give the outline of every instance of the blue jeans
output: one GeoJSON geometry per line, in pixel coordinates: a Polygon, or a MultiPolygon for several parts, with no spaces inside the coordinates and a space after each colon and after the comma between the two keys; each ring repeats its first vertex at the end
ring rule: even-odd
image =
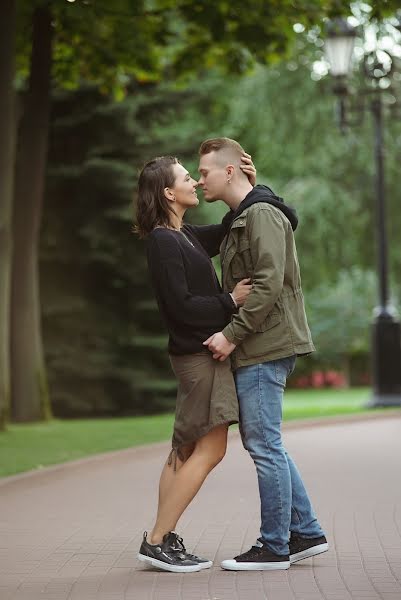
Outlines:
{"type": "Polygon", "coordinates": [[[244,447],[250,454],[256,466],[261,504],[261,539],[272,552],[283,556],[289,553],[289,535],[291,530],[308,538],[318,537],[324,535],[315,515],[300,475],[295,464],[284,448],[281,437],[282,410],[283,396],[287,378],[294,371],[296,356],[290,357],[239,368],[235,373],[236,385],[240,408],[240,429],[244,447]]]}

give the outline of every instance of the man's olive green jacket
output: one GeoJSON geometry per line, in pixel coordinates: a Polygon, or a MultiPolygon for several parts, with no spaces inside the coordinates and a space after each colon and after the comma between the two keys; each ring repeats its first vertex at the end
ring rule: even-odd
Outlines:
{"type": "Polygon", "coordinates": [[[310,353],[315,350],[306,317],[297,252],[291,223],[282,211],[268,203],[263,201],[252,204],[234,219],[230,232],[221,247],[222,278],[224,291],[231,291],[240,280],[248,277],[252,279],[253,288],[245,302],[222,332],[226,338],[237,346],[232,355],[233,368],[260,363],[290,356],[310,353]]]}

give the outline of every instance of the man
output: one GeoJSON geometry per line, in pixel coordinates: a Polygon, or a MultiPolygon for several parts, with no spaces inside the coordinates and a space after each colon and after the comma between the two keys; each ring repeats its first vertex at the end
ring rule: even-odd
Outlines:
{"type": "Polygon", "coordinates": [[[242,149],[238,143],[227,138],[206,140],[200,147],[199,182],[206,201],[211,202],[221,198],[234,212],[232,225],[221,247],[222,278],[224,290],[231,290],[237,281],[250,277],[253,283],[253,288],[245,303],[233,317],[230,324],[221,332],[217,332],[204,342],[216,360],[225,360],[231,354],[240,408],[240,426],[243,443],[255,462],[257,472],[261,505],[261,522],[260,537],[249,551],[230,560],[223,560],[222,568],[232,570],[253,570],[288,569],[291,563],[327,551],[328,545],[322,529],[317,520],[298,470],[282,444],[281,431],[283,395],[287,377],[293,372],[297,355],[310,354],[314,349],[305,312],[298,261],[293,232],[297,225],[296,213],[267,187],[259,185],[253,188],[239,168],[242,149]]]}

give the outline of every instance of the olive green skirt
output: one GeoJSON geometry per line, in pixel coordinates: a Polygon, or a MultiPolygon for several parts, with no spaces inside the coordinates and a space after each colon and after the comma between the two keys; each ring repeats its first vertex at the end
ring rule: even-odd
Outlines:
{"type": "Polygon", "coordinates": [[[238,423],[239,417],[238,401],[229,358],[222,362],[215,360],[209,351],[199,353],[179,356],[170,354],[171,365],[178,382],[176,409],[172,446],[171,461],[175,451],[181,459],[180,448],[192,444],[218,425],[238,423]]]}

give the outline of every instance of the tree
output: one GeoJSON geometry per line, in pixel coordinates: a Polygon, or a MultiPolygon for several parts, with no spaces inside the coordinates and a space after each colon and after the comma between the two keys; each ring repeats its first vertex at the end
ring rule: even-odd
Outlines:
{"type": "MultiPolygon", "coordinates": [[[[348,2],[313,0],[306,5],[295,6],[291,0],[261,4],[259,0],[245,0],[239,4],[208,0],[201,3],[167,0],[152,2],[132,0],[118,0],[111,5],[107,0],[66,2],[62,3],[48,0],[21,3],[21,20],[27,22],[33,17],[34,31],[43,30],[43,40],[37,41],[32,53],[31,92],[35,87],[36,73],[43,75],[40,85],[44,103],[34,102],[34,94],[27,93],[27,117],[23,117],[20,150],[17,173],[26,174],[23,179],[17,178],[18,205],[15,210],[14,233],[18,241],[13,272],[12,363],[12,380],[17,384],[12,394],[14,417],[21,420],[42,418],[48,410],[44,364],[41,348],[37,269],[35,265],[45,167],[46,144],[45,138],[49,114],[50,65],[53,57],[53,82],[61,87],[75,85],[81,78],[94,82],[105,92],[110,91],[120,95],[129,90],[131,79],[152,80],[221,65],[233,72],[242,72],[255,60],[266,62],[275,61],[288,50],[295,35],[293,25],[300,22],[307,26],[320,21],[322,17],[347,10],[348,2]],[[25,204],[31,202],[32,221],[22,219],[21,202],[23,195],[25,204]],[[38,159],[36,172],[28,166],[29,154],[38,159]],[[35,110],[43,128],[41,133],[35,126],[35,110]],[[43,63],[36,63],[36,57],[42,57],[43,63]],[[29,138],[29,153],[25,142],[29,138]],[[30,196],[29,189],[35,190],[30,196]]],[[[376,14],[396,6],[395,1],[374,4],[376,14]]],[[[27,71],[25,56],[20,61],[27,71]]]]}
{"type": "Polygon", "coordinates": [[[13,221],[14,243],[12,289],[11,334],[12,415],[15,421],[31,421],[40,418],[47,418],[51,415],[43,354],[40,318],[40,304],[38,270],[38,245],[44,183],[44,176],[47,153],[49,115],[50,105],[50,81],[52,46],[51,14],[48,5],[36,7],[33,17],[32,50],[29,83],[19,130],[13,221]]]}
{"type": "Polygon", "coordinates": [[[330,364],[339,364],[347,378],[350,382],[352,358],[361,355],[368,356],[370,347],[369,338],[371,317],[376,295],[376,278],[373,272],[354,267],[346,271],[340,271],[334,284],[321,283],[308,297],[308,311],[311,328],[320,359],[326,361],[330,364]]]}
{"type": "Polygon", "coordinates": [[[15,66],[15,39],[16,5],[15,0],[5,0],[2,9],[2,18],[0,22],[0,91],[0,129],[2,137],[0,148],[0,288],[0,430],[4,428],[8,418],[10,398],[9,350],[9,329],[11,273],[12,238],[11,230],[14,168],[15,135],[14,94],[13,85],[15,66]]]}
{"type": "MultiPolygon", "coordinates": [[[[297,209],[301,220],[295,235],[301,263],[303,283],[306,293],[323,281],[334,282],[340,269],[348,270],[355,264],[366,270],[375,270],[374,213],[375,200],[372,126],[368,114],[361,126],[345,136],[339,131],[333,112],[336,100],[332,92],[329,78],[318,81],[311,79],[313,63],[321,57],[320,39],[314,31],[298,38],[294,56],[271,67],[258,66],[254,73],[232,83],[225,82],[221,109],[222,117],[220,130],[240,141],[253,156],[258,170],[258,181],[272,186],[276,192],[297,209]]],[[[389,230],[391,271],[395,281],[401,277],[401,257],[397,242],[401,221],[399,209],[400,195],[397,171],[401,123],[393,118],[388,123],[386,139],[386,164],[389,207],[389,230]]]]}
{"type": "MultiPolygon", "coordinates": [[[[158,154],[176,153],[191,172],[196,173],[195,161],[198,144],[219,116],[211,105],[211,114],[204,114],[204,104],[214,98],[219,79],[210,76],[193,82],[190,89],[177,89],[173,83],[138,85],[134,93],[117,103],[102,95],[92,86],[84,86],[75,91],[57,93],[53,99],[46,198],[44,207],[40,258],[43,330],[52,402],[55,415],[61,417],[159,412],[173,406],[176,386],[166,352],[167,338],[151,288],[147,272],[145,243],[132,234],[132,198],[138,172],[144,161],[158,154]]],[[[188,215],[189,221],[197,217],[198,210],[188,215]]]]}
{"type": "MultiPolygon", "coordinates": [[[[150,42],[152,37],[161,34],[161,19],[154,21],[150,18],[143,28],[140,26],[136,36],[132,36],[125,18],[120,14],[118,22],[106,11],[100,20],[88,19],[83,2],[76,7],[45,0],[22,4],[20,14],[21,30],[32,20],[32,47],[29,67],[21,60],[21,70],[29,72],[28,89],[23,98],[22,116],[19,136],[13,228],[15,237],[12,278],[11,357],[12,391],[12,415],[16,421],[28,421],[50,417],[50,410],[41,334],[37,250],[40,226],[46,163],[52,75],[52,59],[54,59],[53,81],[59,85],[68,86],[86,70],[86,77],[111,90],[138,70],[152,71],[157,62],[150,42]],[[81,51],[89,47],[89,53],[81,51]],[[112,68],[115,74],[110,78],[112,68]]],[[[128,1],[118,3],[114,8],[125,8],[144,25],[143,20],[146,16],[142,6],[137,15],[135,6],[128,1]]],[[[103,2],[93,6],[95,10],[102,5],[105,9],[109,3],[103,2]]],[[[20,39],[20,45],[25,48],[26,42],[20,39]]]]}

